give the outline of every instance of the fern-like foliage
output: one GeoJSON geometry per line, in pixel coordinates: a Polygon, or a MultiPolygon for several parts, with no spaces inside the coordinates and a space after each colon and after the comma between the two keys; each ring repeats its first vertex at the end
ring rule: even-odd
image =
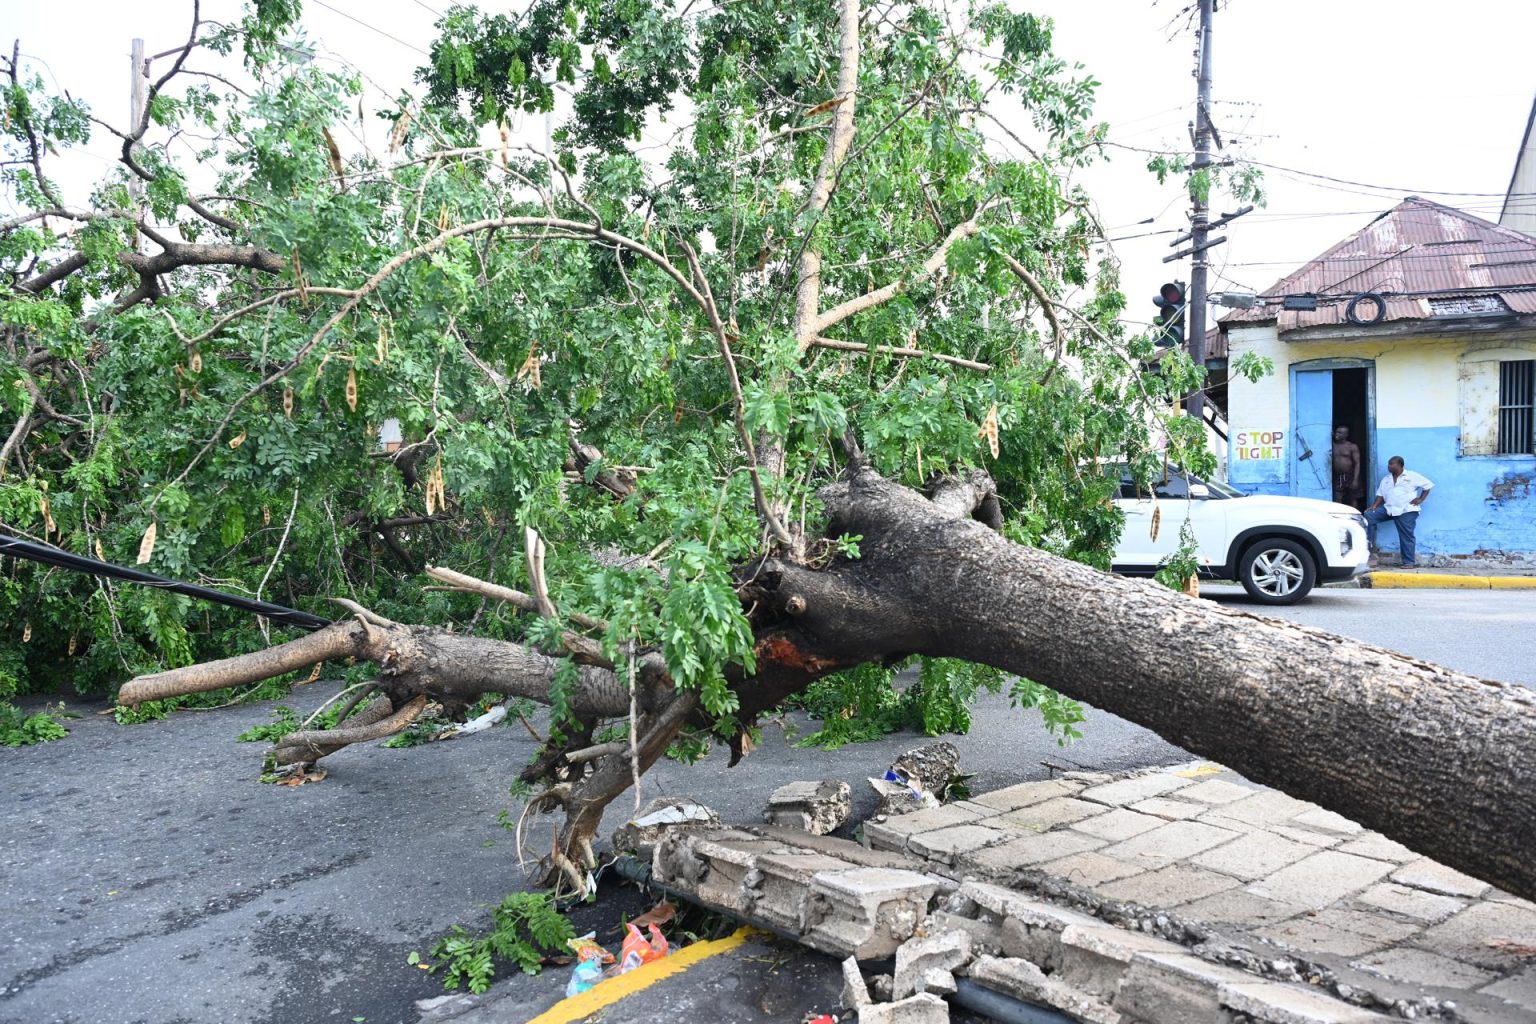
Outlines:
{"type": "MultiPolygon", "coordinates": [[[[509,961],[530,976],[540,972],[545,955],[565,951],[574,931],[568,920],[560,913],[549,894],[540,892],[516,892],[508,895],[494,912],[492,930],[484,935],[476,935],[457,925],[432,948],[430,955],[439,961],[429,969],[444,971],[444,988],[457,990],[462,984],[475,994],[485,992],[494,978],[497,960],[509,961]]],[[[420,963],[419,954],[411,953],[410,963],[420,963]]]]}

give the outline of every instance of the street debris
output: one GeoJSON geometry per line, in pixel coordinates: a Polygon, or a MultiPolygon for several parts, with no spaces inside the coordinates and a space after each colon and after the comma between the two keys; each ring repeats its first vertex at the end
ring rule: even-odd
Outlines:
{"type": "Polygon", "coordinates": [[[633,853],[642,860],[648,860],[660,836],[669,828],[685,824],[719,825],[720,819],[714,811],[697,801],[687,797],[666,796],[653,799],[632,819],[616,829],[612,836],[612,845],[616,853],[633,853]]]}
{"type": "Polygon", "coordinates": [[[832,779],[817,781],[797,781],[781,786],[770,795],[766,815],[770,823],[798,828],[813,834],[822,835],[832,832],[845,821],[852,809],[851,791],[847,782],[832,779]]]}
{"type": "Polygon", "coordinates": [[[882,777],[867,780],[881,801],[875,814],[886,816],[899,815],[937,807],[950,797],[950,790],[954,784],[967,778],[959,769],[959,752],[953,743],[942,741],[907,751],[896,759],[882,777]]]}

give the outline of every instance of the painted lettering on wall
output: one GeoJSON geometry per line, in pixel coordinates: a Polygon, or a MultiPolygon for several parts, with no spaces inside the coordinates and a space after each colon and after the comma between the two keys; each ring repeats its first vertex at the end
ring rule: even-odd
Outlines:
{"type": "Polygon", "coordinates": [[[1240,461],[1282,461],[1285,457],[1285,432],[1278,430],[1247,430],[1236,432],[1232,440],[1231,458],[1240,461]]]}

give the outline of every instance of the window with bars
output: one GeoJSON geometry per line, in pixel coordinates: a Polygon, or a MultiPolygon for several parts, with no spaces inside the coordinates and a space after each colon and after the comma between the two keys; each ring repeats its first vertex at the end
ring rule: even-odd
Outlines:
{"type": "Polygon", "coordinates": [[[1496,454],[1536,454],[1536,358],[1526,360],[1504,361],[1499,362],[1499,399],[1496,454]]]}

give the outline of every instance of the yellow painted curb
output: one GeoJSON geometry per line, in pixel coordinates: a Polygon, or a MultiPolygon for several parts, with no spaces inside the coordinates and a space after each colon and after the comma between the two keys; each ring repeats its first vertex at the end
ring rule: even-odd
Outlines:
{"type": "Polygon", "coordinates": [[[1370,576],[1372,588],[1394,589],[1536,589],[1536,577],[1516,576],[1476,576],[1420,572],[1371,571],[1370,576]]]}
{"type": "Polygon", "coordinates": [[[743,927],[727,937],[719,940],[696,942],[658,960],[653,961],[625,974],[605,980],[587,991],[564,999],[531,1020],[526,1024],[568,1024],[583,1020],[601,1010],[660,981],[683,972],[696,963],[739,947],[755,934],[755,929],[743,927]]]}

